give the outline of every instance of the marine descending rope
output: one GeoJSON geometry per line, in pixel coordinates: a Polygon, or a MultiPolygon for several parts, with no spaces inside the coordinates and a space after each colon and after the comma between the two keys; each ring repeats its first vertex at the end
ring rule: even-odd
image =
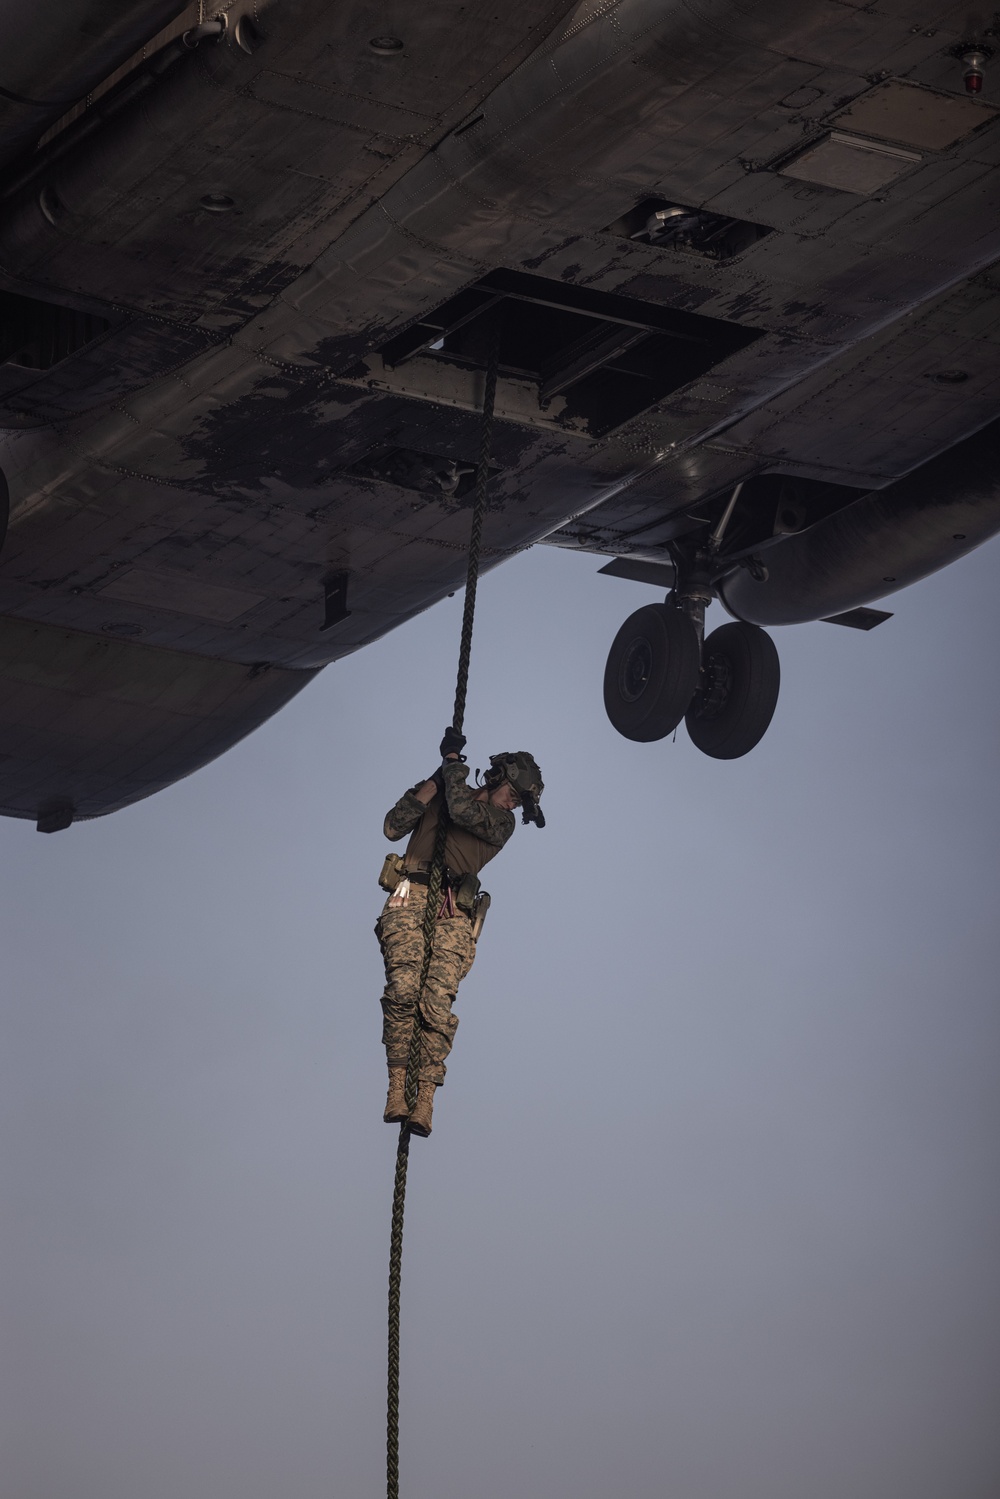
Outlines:
{"type": "MultiPolygon", "coordinates": [[[[466,702],[483,527],[486,509],[499,348],[499,324],[494,316],[488,359],[468,558],[467,577],[453,719],[453,727],[462,733],[466,702]]],[[[391,1222],[388,1309],[387,1471],[387,1499],[399,1499],[399,1386],[401,1269],[404,1211],[410,1137],[410,1124],[405,1120],[399,1128],[391,1222]]],[[[428,883],[423,931],[424,948],[420,984],[421,998],[428,978],[441,893],[448,822],[443,795],[428,883]]],[[[412,1110],[417,1096],[421,1055],[419,1005],[412,1032],[404,1093],[408,1110],[412,1110]]]]}

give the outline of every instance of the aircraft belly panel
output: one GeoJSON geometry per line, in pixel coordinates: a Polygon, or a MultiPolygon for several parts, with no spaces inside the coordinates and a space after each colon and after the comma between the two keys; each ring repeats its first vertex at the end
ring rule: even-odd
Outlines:
{"type": "Polygon", "coordinates": [[[250,668],[40,624],[0,617],[0,726],[5,751],[0,761],[0,814],[35,819],[66,809],[75,818],[102,815],[142,798],[192,772],[242,738],[307,685],[313,673],[250,668]]]}
{"type": "MultiPolygon", "coordinates": [[[[653,0],[596,9],[514,2],[486,27],[474,7],[440,2],[412,12],[403,56],[379,59],[362,39],[367,8],[289,3],[273,8],[259,49],[204,45],[86,136],[86,112],[9,183],[0,218],[1,296],[78,337],[70,352],[50,362],[19,347],[0,365],[1,461],[12,495],[10,534],[0,565],[0,632],[56,665],[60,639],[110,705],[119,689],[92,656],[141,677],[141,662],[191,659],[195,675],[219,668],[183,748],[182,714],[159,723],[119,704],[102,721],[127,750],[91,742],[82,700],[9,677],[10,726],[26,725],[48,774],[73,761],[102,768],[71,792],[87,816],[152,790],[168,761],[189,766],[223,740],[315,668],[359,648],[461,585],[468,529],[467,471],[478,450],[482,366],[454,308],[462,297],[504,297],[508,325],[527,300],[522,355],[500,370],[486,567],[539,540],[655,558],[727,487],[775,468],[859,491],[891,481],[994,416],[993,323],[1000,300],[987,268],[1000,257],[994,178],[1000,128],[993,105],[948,98],[940,47],[919,29],[964,24],[959,8],[922,3],[895,17],[821,0],[786,0],[748,12],[726,0],[667,8],[653,0]],[[921,140],[872,146],[900,168],[882,189],[847,191],[802,178],[826,141],[864,152],[862,129],[887,120],[921,140]],[[730,254],[641,238],[645,200],[674,212],[737,225],[750,236],[730,254]],[[321,631],[330,578],[346,578],[346,614],[321,631]],[[244,687],[265,664],[273,687],[244,687]],[[609,417],[610,392],[636,392],[609,417]],[[144,759],[158,734],[170,745],[144,759]]],[[[41,791],[21,760],[9,768],[15,816],[41,791]]]]}

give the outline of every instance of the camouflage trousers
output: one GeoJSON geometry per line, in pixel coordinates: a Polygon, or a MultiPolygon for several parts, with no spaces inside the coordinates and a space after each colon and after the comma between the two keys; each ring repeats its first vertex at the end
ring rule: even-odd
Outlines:
{"type": "Polygon", "coordinates": [[[376,928],[385,964],[386,984],[381,1000],[383,1015],[383,1041],[389,1066],[407,1066],[413,1025],[418,1016],[421,1035],[420,1079],[440,1085],[444,1082],[448,1057],[459,1022],[452,1010],[459,984],[472,967],[475,954],[471,922],[463,912],[437,920],[429,974],[422,998],[419,992],[424,950],[423,925],[426,902],[426,886],[412,885],[405,905],[393,909],[387,902],[376,928]]]}

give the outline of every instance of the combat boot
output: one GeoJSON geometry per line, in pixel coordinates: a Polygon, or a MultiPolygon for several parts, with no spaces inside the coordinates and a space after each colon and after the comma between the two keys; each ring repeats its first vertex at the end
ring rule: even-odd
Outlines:
{"type": "Polygon", "coordinates": [[[404,1122],[409,1116],[405,1095],[406,1067],[388,1066],[389,1086],[383,1121],[390,1123],[404,1122]]]}
{"type": "Polygon", "coordinates": [[[432,1124],[432,1114],[435,1090],[437,1085],[432,1082],[421,1079],[419,1086],[417,1099],[409,1116],[410,1129],[413,1134],[423,1137],[427,1137],[431,1134],[432,1124]]]}

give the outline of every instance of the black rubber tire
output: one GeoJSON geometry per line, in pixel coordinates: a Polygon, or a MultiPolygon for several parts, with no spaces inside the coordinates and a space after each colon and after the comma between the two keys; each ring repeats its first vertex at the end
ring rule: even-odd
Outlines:
{"type": "Polygon", "coordinates": [[[697,636],[690,618],[674,607],[662,603],[644,606],[629,617],[618,631],[609,653],[604,676],[604,702],[610,722],[624,737],[637,742],[651,742],[667,736],[679,724],[699,683],[699,656],[697,636]]]}
{"type": "Polygon", "coordinates": [[[702,681],[684,718],[691,740],[702,752],[716,759],[734,759],[744,756],[758,744],[771,722],[779,694],[780,672],[778,653],[769,635],[759,627],[739,621],[721,626],[704,639],[702,681]]]}

